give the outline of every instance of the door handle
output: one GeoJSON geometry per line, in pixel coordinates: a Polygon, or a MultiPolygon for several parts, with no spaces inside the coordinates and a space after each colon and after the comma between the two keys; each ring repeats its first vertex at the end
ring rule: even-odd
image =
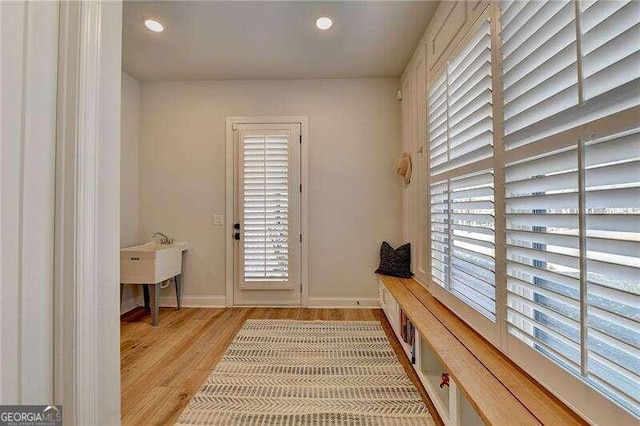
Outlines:
{"type": "Polygon", "coordinates": [[[235,233],[234,234],[234,239],[236,240],[240,240],[240,234],[241,233],[237,232],[235,233]]]}
{"type": "Polygon", "coordinates": [[[234,225],[234,229],[236,230],[240,230],[240,223],[235,223],[234,225]]]}

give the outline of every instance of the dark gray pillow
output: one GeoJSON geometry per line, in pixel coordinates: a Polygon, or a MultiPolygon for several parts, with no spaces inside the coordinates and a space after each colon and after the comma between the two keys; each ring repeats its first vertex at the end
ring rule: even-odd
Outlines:
{"type": "Polygon", "coordinates": [[[411,257],[410,250],[410,243],[401,246],[394,250],[386,241],[382,243],[380,251],[380,263],[379,267],[375,272],[377,273],[404,278],[410,278],[412,275],[410,268],[411,257]]]}

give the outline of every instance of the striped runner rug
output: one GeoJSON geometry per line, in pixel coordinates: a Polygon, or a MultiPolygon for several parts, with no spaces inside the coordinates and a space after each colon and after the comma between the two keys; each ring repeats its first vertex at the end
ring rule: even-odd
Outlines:
{"type": "Polygon", "coordinates": [[[176,425],[434,425],[433,419],[395,354],[380,323],[376,321],[306,321],[284,320],[248,320],[236,336],[222,359],[179,417],[176,425]]]}

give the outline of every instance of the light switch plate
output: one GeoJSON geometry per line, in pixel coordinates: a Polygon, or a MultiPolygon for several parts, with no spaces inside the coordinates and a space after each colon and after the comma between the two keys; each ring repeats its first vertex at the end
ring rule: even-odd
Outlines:
{"type": "Polygon", "coordinates": [[[214,226],[224,226],[224,216],[221,214],[214,214],[213,218],[213,222],[214,226]]]}

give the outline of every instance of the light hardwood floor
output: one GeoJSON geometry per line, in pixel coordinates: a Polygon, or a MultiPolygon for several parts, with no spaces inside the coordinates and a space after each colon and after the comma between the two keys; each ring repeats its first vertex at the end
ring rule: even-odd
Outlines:
{"type": "Polygon", "coordinates": [[[160,321],[158,327],[152,327],[150,315],[140,307],[121,317],[121,351],[122,425],[162,425],[173,424],[188,402],[221,358],[231,341],[246,319],[353,320],[377,320],[381,322],[409,377],[416,386],[438,424],[442,424],[424,389],[406,357],[401,353],[402,349],[380,309],[314,309],[292,308],[253,308],[207,309],[185,308],[179,311],[171,308],[160,309],[160,321]]]}

